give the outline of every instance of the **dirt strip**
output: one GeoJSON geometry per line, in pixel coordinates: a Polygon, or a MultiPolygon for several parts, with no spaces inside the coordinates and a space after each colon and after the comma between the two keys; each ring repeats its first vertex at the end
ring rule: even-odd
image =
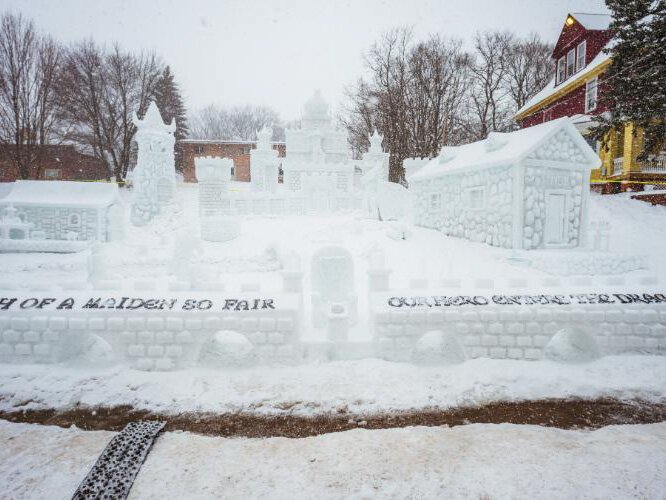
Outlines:
{"type": "Polygon", "coordinates": [[[160,414],[124,406],[89,408],[79,407],[64,409],[29,410],[14,412],[0,412],[0,418],[13,422],[32,423],[65,427],[73,425],[85,430],[104,430],[119,431],[129,422],[141,419],[153,419],[166,420],[166,431],[182,430],[212,436],[261,438],[278,436],[298,438],[359,428],[376,429],[416,426],[454,426],[475,423],[506,423],[539,425],[564,429],[583,428],[595,429],[609,425],[654,423],[666,420],[666,403],[654,403],[636,400],[624,401],[609,399],[586,400],[576,399],[551,399],[519,402],[500,402],[481,406],[446,409],[430,408],[414,411],[400,411],[368,415],[354,415],[343,413],[315,416],[278,415],[272,416],[243,413],[230,414],[198,413],[185,413],[173,415],[160,414]]]}

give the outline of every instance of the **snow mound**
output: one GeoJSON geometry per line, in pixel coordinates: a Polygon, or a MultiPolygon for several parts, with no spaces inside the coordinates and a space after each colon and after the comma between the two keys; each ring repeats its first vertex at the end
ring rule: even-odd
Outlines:
{"type": "Polygon", "coordinates": [[[463,348],[459,340],[456,335],[450,332],[445,332],[438,330],[426,332],[416,343],[412,356],[412,361],[417,364],[426,365],[445,365],[461,363],[465,361],[466,356],[463,348]]]}
{"type": "Polygon", "coordinates": [[[600,350],[593,336],[582,330],[575,328],[564,328],[556,333],[550,340],[545,349],[544,355],[548,359],[559,362],[571,363],[591,361],[600,357],[600,350]]]}
{"type": "Polygon", "coordinates": [[[242,334],[231,331],[221,331],[214,334],[209,342],[203,346],[200,357],[201,364],[205,366],[217,368],[248,366],[254,361],[255,355],[254,345],[242,334]]]}
{"type": "Polygon", "coordinates": [[[87,339],[87,345],[82,351],[78,359],[79,363],[91,366],[109,366],[115,363],[116,359],[111,346],[107,341],[97,335],[89,335],[87,339]]]}

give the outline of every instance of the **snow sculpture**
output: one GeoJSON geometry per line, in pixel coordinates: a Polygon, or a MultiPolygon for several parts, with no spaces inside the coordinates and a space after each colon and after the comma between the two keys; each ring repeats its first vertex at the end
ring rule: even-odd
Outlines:
{"type": "Polygon", "coordinates": [[[551,248],[573,248],[585,245],[588,215],[589,179],[590,171],[598,167],[601,161],[567,117],[506,134],[493,133],[486,140],[454,148],[444,148],[439,157],[432,160],[418,172],[409,177],[409,183],[415,199],[415,224],[436,229],[446,234],[505,248],[526,249],[551,248]]]}
{"type": "Polygon", "coordinates": [[[554,335],[546,346],[544,354],[547,359],[560,362],[584,362],[596,359],[600,356],[600,350],[596,341],[593,336],[586,332],[576,328],[564,328],[554,335]]]}
{"type": "Polygon", "coordinates": [[[334,342],[343,342],[348,340],[349,318],[345,306],[339,303],[337,303],[332,305],[327,316],[327,336],[329,341],[334,342]]]}
{"type": "Polygon", "coordinates": [[[50,181],[21,181],[13,182],[11,192],[0,201],[0,248],[14,251],[71,252],[83,250],[91,241],[105,242],[115,239],[123,232],[122,208],[119,197],[118,188],[115,183],[96,182],[50,181]]]}
{"type": "Polygon", "coordinates": [[[355,167],[350,157],[346,133],[335,129],[332,125],[332,120],[328,111],[329,107],[322,97],[318,90],[305,104],[300,129],[286,129],[286,156],[283,162],[284,184],[289,191],[306,191],[319,190],[325,197],[332,193],[350,193],[353,189],[355,167]]]}
{"type": "Polygon", "coordinates": [[[170,274],[175,276],[178,281],[192,283],[194,279],[193,261],[196,256],[200,256],[203,252],[200,240],[184,232],[175,237],[174,241],[171,258],[169,262],[168,270],[170,274]]]}
{"type": "Polygon", "coordinates": [[[453,333],[436,330],[425,333],[416,343],[412,352],[412,361],[417,364],[428,365],[442,365],[455,364],[464,362],[466,358],[464,350],[457,336],[453,333]]]}
{"type": "Polygon", "coordinates": [[[389,174],[389,154],[383,152],[381,147],[382,137],[376,131],[369,137],[370,143],[370,148],[363,156],[361,163],[363,172],[360,181],[364,195],[365,209],[372,218],[376,217],[382,220],[385,218],[378,205],[380,197],[384,196],[388,182],[389,174]]]}
{"type": "Polygon", "coordinates": [[[135,112],[133,122],[137,128],[135,140],[138,146],[137,164],[133,172],[132,180],[134,188],[131,213],[132,224],[139,226],[147,224],[171,202],[175,195],[176,177],[174,158],[174,147],[175,141],[174,134],[176,127],[174,120],[169,124],[165,124],[155,103],[151,102],[143,119],[139,120],[135,112]]]}
{"type": "Polygon", "coordinates": [[[413,195],[409,190],[400,184],[386,181],[381,181],[377,187],[376,202],[378,215],[380,220],[400,220],[407,224],[411,224],[413,220],[413,195]]]}
{"type": "Polygon", "coordinates": [[[403,165],[405,180],[409,183],[411,177],[417,173],[425,167],[431,160],[430,158],[407,158],[403,161],[403,165]]]}
{"type": "Polygon", "coordinates": [[[350,326],[356,322],[357,298],[354,294],[354,267],[352,255],[345,249],[337,246],[327,246],[314,253],[311,261],[313,320],[316,327],[323,326],[328,314],[335,304],[341,304],[347,312],[350,326]]]}
{"type": "Polygon", "coordinates": [[[201,227],[201,238],[206,241],[219,242],[228,241],[237,237],[240,233],[240,221],[226,214],[230,206],[228,187],[231,177],[231,170],[233,166],[233,160],[225,158],[201,157],[195,159],[195,169],[199,187],[199,208],[201,227]]]}
{"type": "Polygon", "coordinates": [[[376,131],[369,137],[370,145],[369,149],[363,156],[363,171],[365,172],[371,169],[377,168],[381,171],[378,176],[379,180],[389,181],[389,162],[390,154],[383,151],[382,146],[383,136],[376,131]]]}
{"type": "Polygon", "coordinates": [[[247,366],[255,360],[255,352],[254,347],[250,341],[242,334],[231,331],[221,331],[214,334],[207,344],[202,347],[200,358],[200,364],[214,368],[221,368],[247,366]]]}
{"type": "Polygon", "coordinates": [[[272,129],[265,126],[257,133],[257,147],[251,150],[250,172],[251,186],[253,191],[265,191],[273,193],[277,190],[278,184],[279,166],[278,151],[274,149],[271,144],[272,129]]]}
{"type": "Polygon", "coordinates": [[[95,285],[104,280],[108,279],[108,257],[104,251],[101,244],[97,243],[91,248],[89,257],[88,258],[88,281],[95,285]]]}
{"type": "Polygon", "coordinates": [[[4,213],[0,219],[0,238],[17,240],[24,239],[29,239],[30,231],[34,226],[34,223],[28,222],[24,222],[18,214],[18,210],[11,204],[5,208],[4,213]]]}
{"type": "Polygon", "coordinates": [[[107,208],[107,213],[108,226],[107,235],[107,241],[111,242],[115,242],[124,240],[125,233],[124,212],[120,204],[116,203],[107,208]]]}

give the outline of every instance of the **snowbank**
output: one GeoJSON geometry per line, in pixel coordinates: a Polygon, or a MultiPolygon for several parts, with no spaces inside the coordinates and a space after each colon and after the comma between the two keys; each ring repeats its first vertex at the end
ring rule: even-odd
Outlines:
{"type": "Polygon", "coordinates": [[[481,405],[497,401],[514,401],[534,399],[579,397],[584,398],[608,397],[662,401],[666,398],[666,361],[661,356],[609,356],[592,362],[571,365],[552,362],[478,359],[452,366],[426,367],[370,359],[284,367],[259,367],[227,371],[199,369],[154,373],[121,368],[97,369],[81,369],[38,365],[0,366],[0,411],[16,411],[20,409],[66,408],[79,404],[90,406],[127,405],[166,414],[177,414],[190,411],[245,412],[266,415],[290,414],[307,416],[335,412],[340,405],[346,405],[351,415],[437,407],[444,408],[466,405],[481,405]]]}
{"type": "MultiPolygon", "coordinates": [[[[383,430],[357,430],[301,439],[231,439],[206,437],[185,433],[166,433],[159,437],[138,475],[129,498],[325,498],[357,497],[370,498],[622,498],[627,497],[658,498],[666,491],[666,423],[649,425],[613,426],[595,431],[569,431],[531,426],[477,424],[452,428],[431,428],[419,427],[383,430]]],[[[112,435],[108,432],[88,432],[72,429],[0,422],[0,439],[5,445],[0,450],[0,488],[5,496],[19,498],[69,497],[112,435]]]]}

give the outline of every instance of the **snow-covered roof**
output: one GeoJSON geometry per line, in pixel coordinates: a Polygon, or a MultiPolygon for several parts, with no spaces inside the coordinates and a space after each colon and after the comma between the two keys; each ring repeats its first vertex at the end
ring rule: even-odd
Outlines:
{"type": "Polygon", "coordinates": [[[12,189],[8,195],[0,200],[1,205],[10,205],[71,206],[75,207],[96,208],[108,206],[117,201],[119,195],[117,183],[95,182],[17,180],[13,184],[12,189]]]}
{"type": "Polygon", "coordinates": [[[544,88],[530,99],[520,108],[516,114],[517,117],[521,115],[534,106],[538,104],[542,101],[552,96],[562,89],[567,87],[571,83],[576,82],[603,64],[610,59],[610,55],[604,51],[612,46],[612,42],[609,42],[586,67],[576,73],[569,79],[556,86],[554,76],[544,88]]]}
{"type": "Polygon", "coordinates": [[[443,150],[444,156],[440,155],[432,160],[419,171],[409,178],[413,181],[430,178],[453,171],[481,167],[511,165],[521,160],[527,156],[560,130],[566,129],[570,136],[587,157],[589,168],[596,168],[600,160],[573,125],[567,116],[541,124],[508,133],[491,133],[487,139],[456,147],[448,147],[443,150]]]}
{"type": "Polygon", "coordinates": [[[609,26],[612,19],[610,15],[606,14],[592,13],[571,13],[571,16],[575,19],[584,27],[588,30],[607,30],[609,26]]]}

